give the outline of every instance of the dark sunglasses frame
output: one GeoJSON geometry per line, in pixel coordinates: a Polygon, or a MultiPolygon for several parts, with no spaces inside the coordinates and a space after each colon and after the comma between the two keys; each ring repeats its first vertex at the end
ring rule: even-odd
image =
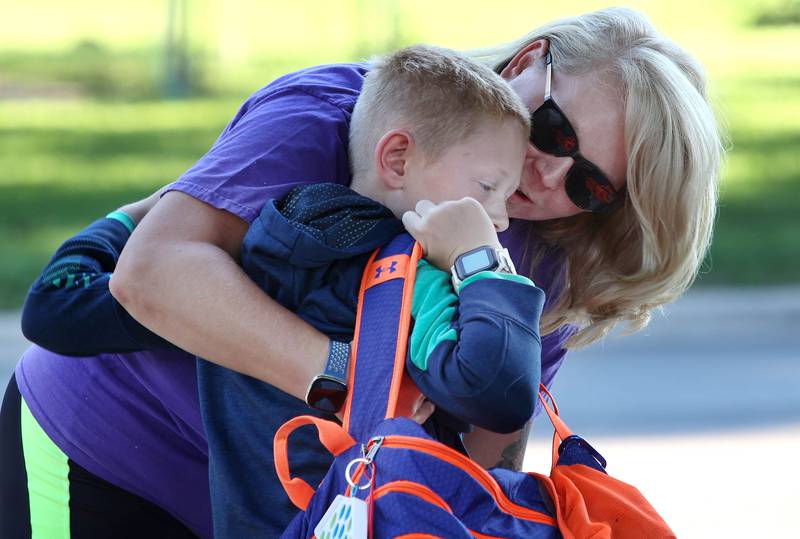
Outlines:
{"type": "Polygon", "coordinates": [[[605,173],[596,165],[582,156],[579,150],[577,134],[564,113],[551,97],[552,59],[549,51],[546,55],[546,82],[543,104],[531,114],[531,130],[530,141],[541,151],[559,157],[571,157],[575,162],[566,174],[565,189],[571,201],[582,210],[594,212],[608,212],[617,208],[623,200],[623,191],[615,188],[605,173]]]}

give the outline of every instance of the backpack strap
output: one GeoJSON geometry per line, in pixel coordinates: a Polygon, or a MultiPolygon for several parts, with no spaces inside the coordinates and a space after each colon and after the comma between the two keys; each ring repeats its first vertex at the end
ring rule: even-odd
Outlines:
{"type": "Polygon", "coordinates": [[[562,442],[573,435],[572,431],[560,417],[557,405],[549,390],[542,384],[539,385],[539,399],[554,428],[552,447],[551,471],[556,466],[559,454],[559,448],[562,442]],[[552,407],[548,404],[547,399],[552,403],[552,407]]]}
{"type": "Polygon", "coordinates": [[[320,441],[332,455],[337,456],[352,447],[358,441],[365,442],[382,419],[410,414],[410,405],[420,393],[404,372],[416,267],[423,251],[410,235],[403,233],[373,253],[363,274],[360,288],[355,330],[348,376],[350,390],[343,411],[343,426],[312,416],[300,416],[287,421],[276,433],[274,440],[274,460],[278,477],[293,504],[301,510],[306,510],[315,490],[301,478],[291,475],[288,454],[288,438],[299,427],[312,424],[318,428],[320,441]]]}
{"type": "Polygon", "coordinates": [[[314,488],[301,478],[291,476],[288,454],[288,438],[297,428],[307,425],[315,425],[318,431],[318,437],[323,446],[335,457],[339,455],[354,445],[355,441],[337,424],[331,421],[316,417],[307,415],[294,417],[282,425],[277,431],[273,441],[275,467],[277,475],[288,496],[295,506],[302,510],[306,510],[315,492],[314,488]]]}
{"type": "Polygon", "coordinates": [[[419,392],[410,380],[404,376],[415,277],[418,262],[422,255],[422,249],[409,234],[403,233],[375,252],[367,264],[360,287],[356,325],[349,369],[349,390],[343,413],[343,427],[357,440],[365,441],[381,420],[410,413],[410,403],[419,392]]]}

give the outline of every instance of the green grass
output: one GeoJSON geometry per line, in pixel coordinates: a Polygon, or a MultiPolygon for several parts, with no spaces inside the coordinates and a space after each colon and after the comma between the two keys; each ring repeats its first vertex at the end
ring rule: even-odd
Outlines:
{"type": "Polygon", "coordinates": [[[127,202],[140,198],[179,176],[210,146],[236,109],[237,101],[196,101],[128,104],[77,102],[73,103],[47,102],[0,103],[0,212],[0,309],[19,306],[31,281],[39,272],[59,243],[93,219],[127,202]]]}
{"type": "MultiPolygon", "coordinates": [[[[247,93],[278,74],[304,65],[352,58],[365,50],[380,50],[392,42],[428,41],[456,48],[489,44],[523,33],[537,22],[565,14],[560,7],[544,7],[531,14],[529,1],[509,0],[504,14],[486,7],[480,14],[451,8],[447,2],[430,4],[415,0],[391,5],[402,27],[389,28],[381,7],[358,0],[337,15],[320,7],[312,14],[299,15],[287,7],[277,12],[254,0],[233,1],[252,15],[236,27],[242,35],[225,33],[235,10],[203,18],[202,35],[219,45],[219,55],[210,54],[211,44],[198,57],[198,89],[211,97],[186,101],[153,101],[159,90],[160,57],[156,47],[163,27],[149,24],[162,13],[163,3],[148,1],[125,14],[125,24],[112,22],[114,10],[87,9],[101,5],[95,0],[83,0],[84,11],[53,4],[53,20],[39,20],[38,11],[21,6],[0,20],[0,95],[8,87],[50,92],[62,98],[46,100],[0,100],[0,308],[18,308],[28,286],[60,242],[98,216],[174,180],[208,149],[247,93]],[[237,52],[237,37],[251,45],[246,54],[237,52]],[[30,19],[42,22],[33,28],[30,19]]],[[[712,83],[711,91],[732,143],[721,185],[721,200],[713,247],[698,284],[759,284],[800,282],[800,58],[797,54],[800,30],[797,26],[763,29],[750,26],[757,14],[781,1],[761,1],[691,3],[693,16],[687,20],[688,0],[666,5],[631,1],[646,11],[665,32],[696,53],[707,66],[712,83]]],[[[599,2],[580,0],[571,13],[601,7],[599,2]]],[[[221,6],[209,1],[195,17],[221,6]]]]}
{"type": "MultiPolygon", "coordinates": [[[[721,197],[714,239],[706,271],[699,280],[699,284],[771,284],[800,282],[800,149],[800,73],[796,61],[783,71],[758,69],[755,65],[745,63],[741,71],[719,79],[718,86],[722,112],[727,120],[731,145],[721,185],[721,197]]],[[[764,34],[765,38],[792,35],[784,32],[764,34]]]]}

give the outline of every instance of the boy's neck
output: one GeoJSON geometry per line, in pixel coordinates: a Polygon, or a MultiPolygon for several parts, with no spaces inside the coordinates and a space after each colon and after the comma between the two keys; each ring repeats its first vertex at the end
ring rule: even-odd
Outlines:
{"type": "MultiPolygon", "coordinates": [[[[387,207],[396,214],[396,212],[389,202],[388,192],[383,188],[380,179],[363,174],[353,176],[350,186],[351,189],[360,195],[371,199],[387,207]]],[[[399,218],[402,216],[395,215],[399,218]]]]}

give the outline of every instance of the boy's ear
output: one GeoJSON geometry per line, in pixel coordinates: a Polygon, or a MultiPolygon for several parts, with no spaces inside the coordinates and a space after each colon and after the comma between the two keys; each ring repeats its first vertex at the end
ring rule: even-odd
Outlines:
{"type": "Polygon", "coordinates": [[[381,138],[376,146],[375,155],[375,170],[387,189],[402,189],[407,177],[406,173],[409,159],[414,150],[414,139],[410,132],[404,129],[395,129],[388,132],[381,138]]]}
{"type": "Polygon", "coordinates": [[[537,39],[520,50],[503,69],[500,74],[502,78],[508,81],[516,77],[537,60],[544,57],[549,49],[549,42],[545,39],[537,39]]]}

